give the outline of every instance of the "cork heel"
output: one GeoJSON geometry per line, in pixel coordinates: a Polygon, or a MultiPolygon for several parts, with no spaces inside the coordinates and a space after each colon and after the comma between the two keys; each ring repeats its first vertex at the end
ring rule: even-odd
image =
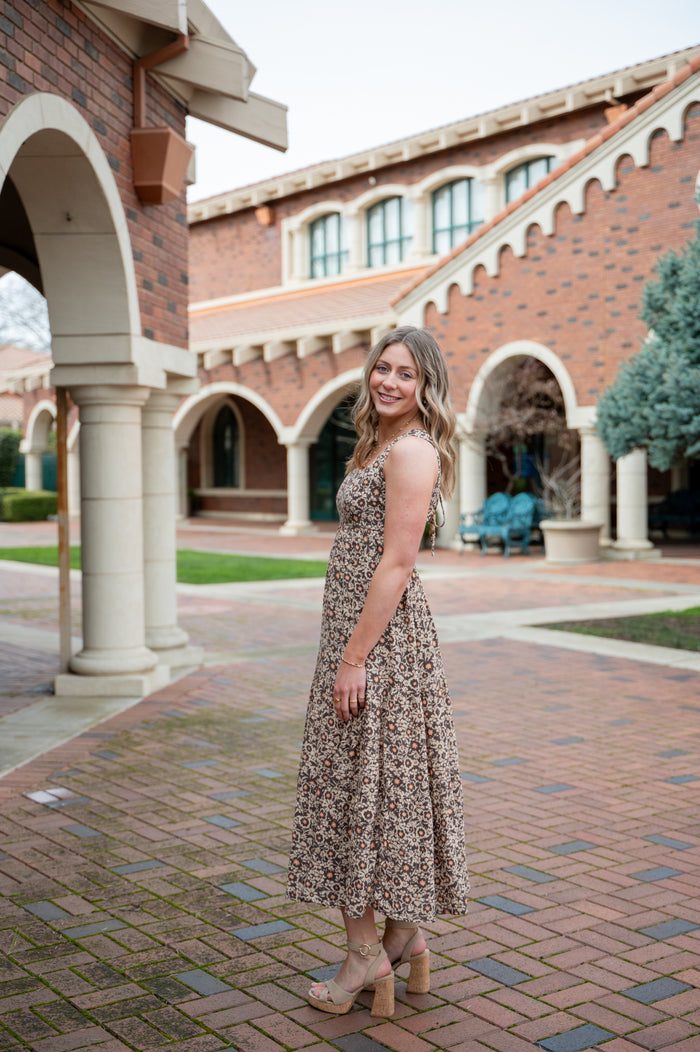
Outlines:
{"type": "Polygon", "coordinates": [[[405,946],[401,957],[391,962],[396,973],[403,965],[408,964],[410,969],[406,989],[409,994],[425,994],[430,992],[430,954],[427,948],[419,954],[412,954],[412,950],[422,933],[420,928],[411,922],[405,922],[387,918],[386,923],[387,930],[396,929],[405,929],[413,932],[405,946]]]}
{"type": "Polygon", "coordinates": [[[409,994],[426,994],[430,992],[430,965],[429,950],[427,949],[419,955],[409,958],[410,968],[406,989],[409,994]]]}
{"type": "Polygon", "coordinates": [[[394,1012],[394,977],[393,973],[387,977],[374,981],[373,985],[374,993],[373,1001],[370,1011],[370,1016],[389,1018],[393,1016],[394,1012]]]}

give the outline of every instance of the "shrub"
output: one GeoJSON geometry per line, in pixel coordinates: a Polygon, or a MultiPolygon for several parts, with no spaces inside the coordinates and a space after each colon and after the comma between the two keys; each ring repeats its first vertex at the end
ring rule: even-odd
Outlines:
{"type": "Polygon", "coordinates": [[[15,491],[4,496],[2,500],[2,517],[7,521],[15,522],[44,520],[50,515],[55,515],[57,511],[57,494],[46,491],[15,491]]]}
{"type": "Polygon", "coordinates": [[[13,480],[19,456],[19,447],[21,439],[21,432],[12,428],[4,427],[0,429],[0,488],[10,486],[13,480]]]}

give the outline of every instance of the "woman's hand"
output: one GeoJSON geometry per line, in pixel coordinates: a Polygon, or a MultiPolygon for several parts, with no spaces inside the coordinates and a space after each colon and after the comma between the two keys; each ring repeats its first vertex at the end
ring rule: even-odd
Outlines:
{"type": "Polygon", "coordinates": [[[364,667],[360,668],[341,662],[334,684],[333,699],[334,709],[338,718],[345,722],[359,715],[365,705],[366,687],[366,671],[364,667]]]}

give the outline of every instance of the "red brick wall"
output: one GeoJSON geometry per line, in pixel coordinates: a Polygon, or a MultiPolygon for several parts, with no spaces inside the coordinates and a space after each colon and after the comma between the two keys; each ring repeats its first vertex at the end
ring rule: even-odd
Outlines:
{"type": "MultiPolygon", "coordinates": [[[[188,234],[184,191],[179,199],[161,207],[144,207],[133,190],[129,135],[133,114],[132,61],[77,8],[60,0],[16,0],[11,4],[4,4],[0,13],[0,117],[4,117],[24,96],[38,91],[56,94],[73,104],[92,129],[108,159],[124,206],[132,244],[144,336],[181,346],[187,345],[188,268],[187,263],[188,234]]],[[[184,135],[186,115],[178,103],[148,77],[147,90],[147,124],[168,124],[184,135]]]]}
{"type": "MultiPolygon", "coordinates": [[[[35,407],[42,401],[48,401],[55,402],[55,394],[53,389],[38,388],[33,390],[25,392],[22,397],[23,411],[23,424],[22,429],[25,436],[28,422],[31,414],[35,407]]],[[[78,420],[78,407],[73,404],[69,396],[67,396],[67,431],[69,435],[74,425],[78,420]]]]}
{"type": "MultiPolygon", "coordinates": [[[[303,192],[272,204],[275,220],[273,226],[263,227],[257,221],[252,208],[192,225],[191,233],[190,270],[192,303],[280,285],[281,281],[281,220],[298,214],[314,204],[328,200],[349,201],[366,192],[370,186],[368,173],[303,192]]],[[[606,122],[604,107],[598,106],[563,117],[559,117],[412,160],[373,171],[371,175],[377,185],[397,183],[411,186],[439,169],[461,164],[487,165],[515,149],[538,142],[559,144],[592,137],[606,122]]]]}
{"type": "Polygon", "coordinates": [[[276,412],[285,426],[293,425],[301,412],[315,393],[324,385],[343,373],[363,365],[368,348],[356,347],[334,355],[331,350],[322,350],[304,359],[289,355],[267,363],[260,359],[253,360],[235,369],[231,364],[221,365],[209,371],[200,369],[199,375],[202,386],[216,382],[235,382],[262,394],[276,412]]]}
{"type": "Polygon", "coordinates": [[[243,399],[234,399],[243,421],[245,474],[245,489],[282,490],[287,489],[286,452],[285,448],[279,445],[275,432],[263,415],[255,406],[243,399]]]}
{"type": "Polygon", "coordinates": [[[648,167],[636,168],[629,157],[618,163],[618,187],[605,193],[597,182],[588,187],[584,214],[575,217],[564,204],[558,208],[553,236],[544,236],[536,226],[529,230],[525,257],[516,259],[508,246],[502,251],[499,275],[490,278],[482,268],[475,273],[473,294],[465,296],[455,285],[450,292],[448,313],[442,316],[431,303],[426,313],[426,324],[433,330],[449,360],[456,409],[464,412],[470,387],[479,368],[493,351],[513,340],[533,340],[555,352],[568,370],[574,384],[579,404],[592,405],[615,375],[620,362],[638,350],[647,330],[639,317],[643,286],[652,275],[657,259],[671,249],[678,249],[693,235],[698,209],[693,199],[694,183],[700,164],[700,106],[695,105],[687,116],[687,134],[681,143],[672,143],[664,131],[654,134],[648,167]]]}

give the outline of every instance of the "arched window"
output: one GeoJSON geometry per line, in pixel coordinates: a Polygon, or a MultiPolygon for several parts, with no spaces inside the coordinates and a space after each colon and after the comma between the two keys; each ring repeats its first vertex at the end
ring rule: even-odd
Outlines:
{"type": "Polygon", "coordinates": [[[368,209],[367,218],[368,262],[369,267],[385,264],[396,263],[404,259],[410,249],[412,238],[412,203],[401,197],[396,196],[382,200],[368,209]]]}
{"type": "Polygon", "coordinates": [[[309,230],[310,256],[310,274],[311,278],[330,276],[340,273],[348,263],[349,256],[347,230],[347,220],[338,213],[330,213],[320,217],[311,223],[309,230]]]}
{"type": "Polygon", "coordinates": [[[556,158],[545,156],[526,161],[510,170],[506,175],[506,199],[508,203],[518,199],[528,189],[533,186],[545,175],[549,173],[556,158]]]}
{"type": "Polygon", "coordinates": [[[465,178],[442,185],[432,195],[433,253],[444,254],[464,240],[485,220],[485,196],[483,184],[472,178],[465,178]]]}
{"type": "Polygon", "coordinates": [[[239,486],[239,450],[240,446],[238,421],[230,405],[225,405],[219,411],[216,417],[212,433],[212,443],[213,487],[234,488],[239,486]]]}

